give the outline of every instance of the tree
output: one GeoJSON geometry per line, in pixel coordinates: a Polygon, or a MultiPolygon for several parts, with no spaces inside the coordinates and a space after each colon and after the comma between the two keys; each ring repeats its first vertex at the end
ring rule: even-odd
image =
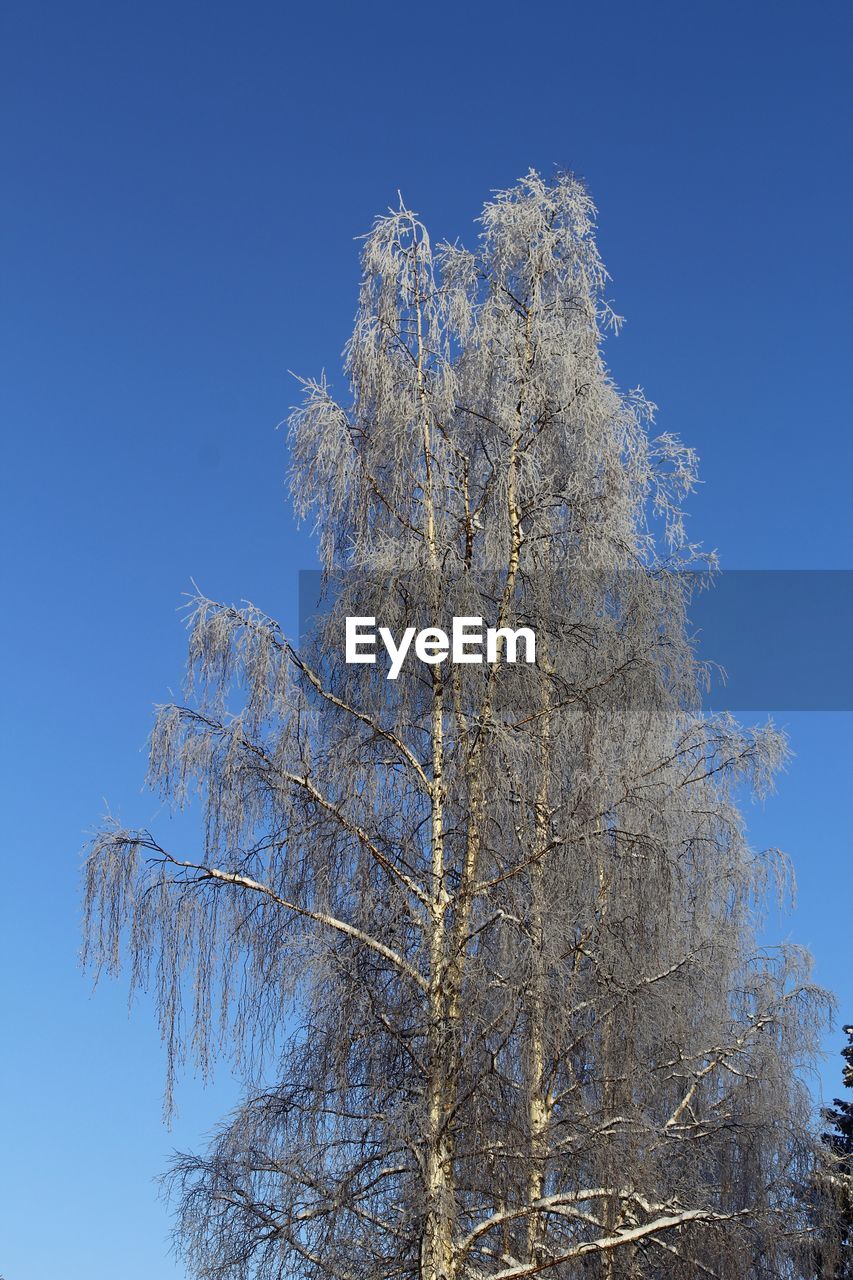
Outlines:
{"type": "MultiPolygon", "coordinates": [[[[815,1273],[819,1280],[850,1280],[853,1275],[853,1102],[835,1098],[833,1107],[823,1110],[823,1119],[830,1127],[822,1136],[823,1149],[817,1161],[814,1182],[813,1208],[819,1244],[815,1252],[815,1273]]],[[[846,1089],[853,1089],[853,1026],[845,1026],[843,1030],[849,1041],[841,1052],[844,1059],[843,1084],[846,1089]]]]}
{"type": "Polygon", "coordinates": [[[743,786],[766,790],[786,748],[772,724],[753,731],[700,711],[701,672],[688,639],[685,617],[699,551],[686,540],[680,503],[695,481],[695,456],[670,435],[650,437],[653,405],[616,389],[602,357],[603,330],[616,327],[594,238],[594,209],[582,183],[566,174],[547,185],[535,172],[485,205],[479,250],[431,245],[425,226],[401,203],[365,237],[359,314],[345,357],[350,399],[338,403],[325,380],[304,382],[304,401],[290,421],[291,485],[298,514],[316,517],[326,587],[313,633],[299,646],[257,608],[193,600],[186,704],[160,708],[151,741],[150,782],[177,806],[198,791],[203,812],[197,849],[170,849],[150,832],[106,826],[86,859],[87,961],[155,985],[172,1078],[189,1051],[207,1068],[217,1043],[229,1047],[247,1079],[246,1098],[203,1156],[180,1156],[171,1174],[183,1257],[195,1276],[268,1280],[519,1280],[523,1277],[777,1277],[795,1273],[795,1246],[807,1222],[797,1193],[813,1149],[799,1068],[811,1060],[825,999],[808,981],[808,956],[794,947],[771,952],[755,943],[764,893],[787,874],[781,855],[751,851],[736,800],[743,786]],[[384,666],[343,663],[345,618],[374,617],[393,632],[470,616],[536,633],[536,662],[408,662],[392,682],[384,666]]]}

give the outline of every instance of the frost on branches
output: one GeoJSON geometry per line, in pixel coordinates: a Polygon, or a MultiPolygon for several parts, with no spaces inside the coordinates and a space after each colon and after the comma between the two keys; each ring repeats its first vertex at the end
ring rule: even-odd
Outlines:
{"type": "Polygon", "coordinates": [[[737,799],[747,787],[765,791],[786,752],[779,733],[700,713],[702,675],[687,637],[688,574],[700,554],[686,539],[680,506],[695,477],[695,456],[670,435],[652,437],[653,405],[614,386],[602,356],[602,334],[619,323],[607,305],[589,194],[572,175],[547,184],[535,172],[485,205],[476,251],[431,243],[424,225],[404,206],[377,220],[363,247],[363,282],[341,400],[324,380],[307,382],[290,430],[291,488],[298,515],[315,518],[328,592],[313,635],[299,646],[265,612],[197,598],[192,606],[186,704],[160,709],[151,744],[150,782],[177,806],[199,798],[196,843],[173,849],[147,831],[105,828],[87,857],[87,959],[98,970],[129,966],[133,981],[156,990],[172,1075],[190,1055],[206,1070],[217,1051],[229,1050],[246,1080],[245,1100],[202,1155],[180,1156],[171,1172],[179,1244],[190,1274],[212,1280],[517,1280],[527,1276],[752,1280],[795,1276],[809,1220],[799,1193],[813,1149],[800,1070],[811,1059],[826,1000],[809,982],[807,955],[757,946],[763,900],[787,875],[782,857],[750,849],[737,799]],[[536,663],[404,664],[392,683],[382,668],[342,661],[345,617],[380,617],[396,633],[454,615],[486,618],[494,628],[535,627],[536,663]]]}

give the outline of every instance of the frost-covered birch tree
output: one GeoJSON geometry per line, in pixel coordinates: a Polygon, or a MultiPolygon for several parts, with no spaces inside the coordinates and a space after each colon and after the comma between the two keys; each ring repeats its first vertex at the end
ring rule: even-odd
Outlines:
{"type": "Polygon", "coordinates": [[[695,478],[695,456],[670,435],[653,437],[653,405],[616,388],[602,356],[603,333],[619,325],[608,305],[589,194],[570,174],[546,183],[534,172],[485,204],[476,250],[432,243],[419,218],[404,206],[378,219],[363,245],[363,282],[339,399],[325,380],[306,382],[290,428],[290,484],[298,515],[315,519],[327,588],[313,632],[300,643],[255,606],[193,600],[186,703],[160,708],[151,740],[150,781],[174,805],[201,804],[195,844],[174,849],[153,832],[106,827],[86,858],[87,961],[155,988],[172,1076],[190,1054],[204,1066],[227,1050],[246,1076],[246,1098],[201,1156],[180,1156],[171,1172],[179,1244],[191,1274],[214,1280],[519,1280],[530,1276],[747,1280],[796,1275],[806,1221],[797,1191],[812,1150],[803,1080],[824,1006],[801,950],[758,945],[764,896],[787,875],[781,855],[751,849],[738,801],[748,787],[764,792],[786,753],[780,734],[700,712],[701,671],[688,638],[689,568],[700,553],[686,540],[681,505],[695,478]],[[452,614],[536,630],[536,664],[410,664],[391,682],[384,667],[343,663],[343,618],[372,615],[389,627],[443,625],[452,614]]]}

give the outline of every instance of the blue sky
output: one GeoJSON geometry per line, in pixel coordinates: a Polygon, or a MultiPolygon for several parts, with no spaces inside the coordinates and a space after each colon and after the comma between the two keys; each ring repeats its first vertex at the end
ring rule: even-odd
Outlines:
{"type": "MultiPolygon", "coordinates": [[[[125,989],[108,983],[93,997],[79,970],[79,847],[106,805],[130,823],[155,822],[158,805],[140,791],[151,705],[180,683],[184,636],[175,610],[192,577],[212,596],[247,598],[294,626],[297,568],[312,564],[311,540],[291,522],[283,489],[285,439],[274,430],[296,396],[288,370],[335,375],[355,305],[357,236],[401,191],[438,237],[472,239],[472,220],[490,189],[508,185],[529,167],[569,166],[586,177],[600,208],[600,243],[627,326],[608,356],[622,385],[641,383],[660,407],[659,423],[698,448],[704,483],[692,502],[691,535],[718,549],[726,568],[851,568],[850,400],[851,12],[848,5],[695,3],[342,5],[30,3],[7,6],[0,46],[3,135],[2,281],[4,602],[3,862],[0,1093],[0,1270],[8,1280],[168,1280],[183,1273],[166,1258],[167,1217],[152,1183],[173,1145],[194,1145],[234,1096],[226,1072],[206,1091],[190,1075],[179,1090],[180,1119],[171,1135],[160,1124],[163,1057],[146,1001],[127,1019],[125,989]]],[[[849,947],[851,715],[776,710],[797,754],[775,797],[748,815],[756,843],[781,844],[794,857],[801,903],[783,929],[815,951],[817,977],[842,996],[842,1018],[853,1018],[849,947]]],[[[830,1089],[839,1077],[839,1032],[828,1036],[830,1089]]]]}

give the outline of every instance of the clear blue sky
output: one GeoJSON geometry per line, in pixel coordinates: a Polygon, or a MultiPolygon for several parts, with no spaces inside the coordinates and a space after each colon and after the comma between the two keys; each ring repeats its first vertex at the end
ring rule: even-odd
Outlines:
{"type": "MultiPolygon", "coordinates": [[[[0,1270],[8,1280],[166,1280],[181,1274],[165,1256],[168,1219],[151,1183],[173,1144],[193,1145],[232,1096],[227,1078],[206,1092],[190,1077],[179,1090],[180,1120],[172,1136],[159,1123],[163,1060],[148,1004],[126,1019],[124,988],[107,985],[93,998],[75,966],[79,937],[79,847],[105,805],[129,822],[155,822],[157,805],[139,791],[151,705],[180,682],[184,638],[175,611],[192,575],[210,595],[250,598],[291,626],[296,614],[296,568],[312,564],[310,541],[293,526],[283,496],[284,438],[274,430],[295,397],[287,371],[335,373],[355,305],[357,235],[402,191],[439,237],[467,237],[484,196],[534,167],[569,166],[587,178],[601,211],[601,245],[627,326],[609,356],[621,384],[641,383],[661,408],[659,423],[699,449],[704,485],[693,500],[691,531],[735,568],[850,567],[851,7],[840,3],[695,3],[403,4],[40,3],[7,5],[0,45],[3,139],[2,278],[4,606],[2,969],[0,1079],[0,1270]]],[[[755,839],[790,850],[801,882],[800,907],[784,928],[815,951],[818,979],[842,994],[842,1017],[853,1018],[849,941],[851,716],[780,712],[797,754],[776,798],[749,814],[755,839]]]]}

